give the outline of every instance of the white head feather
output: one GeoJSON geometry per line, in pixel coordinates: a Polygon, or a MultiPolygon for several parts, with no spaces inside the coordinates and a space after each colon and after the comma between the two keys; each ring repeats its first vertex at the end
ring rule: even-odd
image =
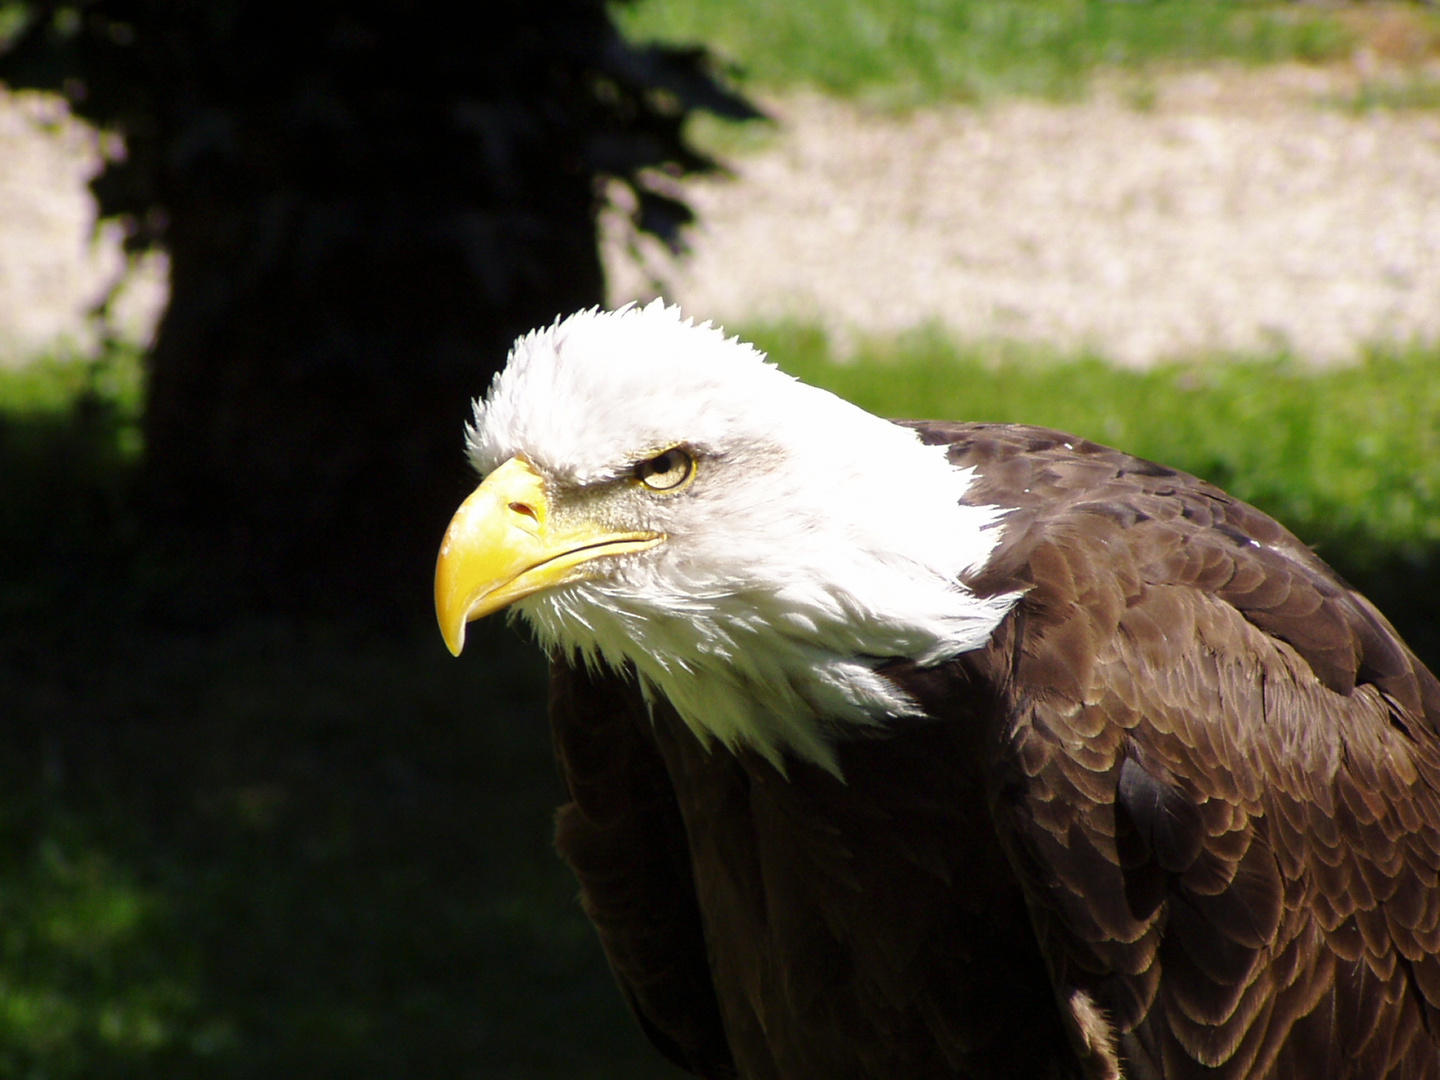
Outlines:
{"type": "Polygon", "coordinates": [[[580,654],[590,663],[633,664],[648,694],[663,694],[702,741],[752,747],[780,766],[787,751],[835,770],[832,739],[845,728],[919,713],[916,704],[873,669],[891,657],[934,663],[984,644],[1017,596],[978,597],[963,585],[961,576],[982,566],[998,542],[1002,510],[963,502],[972,474],[949,464],[943,447],[923,446],[916,434],[780,372],[756,349],[707,324],[697,325],[658,300],[642,308],[583,312],[520,338],[484,402],[477,402],[468,446],[475,466],[484,473],[519,453],[564,497],[628,476],[636,463],[678,445],[695,453],[696,477],[682,494],[645,499],[626,526],[664,532],[669,539],[655,548],[607,560],[603,576],[531,596],[515,606],[549,648],[580,654]]]}

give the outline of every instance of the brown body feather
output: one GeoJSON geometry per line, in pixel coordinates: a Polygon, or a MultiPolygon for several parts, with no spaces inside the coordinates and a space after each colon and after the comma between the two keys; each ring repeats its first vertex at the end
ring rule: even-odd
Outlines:
{"type": "Polygon", "coordinates": [[[987,646],[930,669],[895,661],[884,671],[923,704],[929,716],[839,746],[843,780],[798,760],[782,775],[763,758],[703,747],[663,701],[649,710],[631,680],[556,664],[551,705],[557,750],[573,801],[559,813],[558,847],[580,878],[583,901],[642,1026],[666,1056],[702,1077],[765,1080],[964,1077],[1299,1078],[1440,1078],[1440,687],[1375,610],[1276,522],[1197,479],[1055,432],[1019,427],[922,424],[919,433],[977,472],[972,498],[1010,508],[1001,547],[969,587],[980,593],[1026,591],[987,646]]]}

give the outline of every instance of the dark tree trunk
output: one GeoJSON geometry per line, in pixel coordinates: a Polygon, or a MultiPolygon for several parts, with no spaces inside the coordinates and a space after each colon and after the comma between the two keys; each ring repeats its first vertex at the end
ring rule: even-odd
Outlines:
{"type": "Polygon", "coordinates": [[[427,609],[433,555],[448,515],[471,482],[462,455],[462,424],[517,333],[603,299],[594,225],[598,185],[606,175],[628,180],[641,197],[642,224],[679,226],[689,213],[645,182],[648,168],[682,171],[709,166],[680,139],[680,124],[692,106],[745,115],[745,105],[715,88],[698,53],[633,49],[619,40],[600,0],[489,0],[484,4],[319,1],[280,6],[258,0],[98,0],[77,6],[33,4],[34,21],[0,63],[0,79],[67,91],[78,113],[124,133],[130,154],[94,182],[103,212],[135,222],[134,245],[162,242],[171,255],[172,299],[151,358],[144,480],[151,522],[235,599],[269,609],[388,617],[427,609]]]}
{"type": "Polygon", "coordinates": [[[533,148],[512,193],[489,192],[484,206],[436,188],[455,180],[457,147],[439,138],[418,142],[385,186],[345,192],[346,162],[322,156],[305,164],[332,173],[311,190],[253,188],[235,200],[228,189],[184,188],[168,200],[172,295],[150,363],[146,475],[150,512],[172,533],[212,549],[217,565],[238,574],[261,606],[303,611],[426,606],[435,547],[449,513],[471,483],[461,446],[471,398],[482,392],[516,334],[565,312],[598,303],[604,294],[591,214],[592,178],[573,161],[566,176],[543,146],[533,148]]]}

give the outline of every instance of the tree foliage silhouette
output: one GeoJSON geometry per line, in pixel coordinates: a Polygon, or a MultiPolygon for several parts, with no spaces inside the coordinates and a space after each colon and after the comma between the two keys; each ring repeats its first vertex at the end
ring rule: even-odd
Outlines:
{"type": "Polygon", "coordinates": [[[672,240],[691,214],[654,179],[714,167],[681,136],[684,119],[695,108],[753,117],[748,104],[719,86],[702,51],[634,47],[619,37],[601,0],[489,0],[483,4],[324,1],[283,5],[261,0],[43,0],[26,5],[26,20],[0,59],[0,80],[65,93],[77,114],[124,137],[126,151],[92,182],[102,215],[126,220],[132,250],[160,243],[169,252],[173,292],[150,359],[144,486],[149,520],[235,587],[243,602],[295,612],[393,612],[423,608],[433,550],[452,506],[469,482],[459,446],[469,399],[483,390],[515,334],[604,297],[595,225],[603,180],[617,178],[635,189],[638,225],[672,240]]]}

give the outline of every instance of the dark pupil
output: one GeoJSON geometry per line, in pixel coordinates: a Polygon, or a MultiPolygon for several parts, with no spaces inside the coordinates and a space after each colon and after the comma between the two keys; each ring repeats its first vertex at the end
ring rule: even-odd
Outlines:
{"type": "Polygon", "coordinates": [[[644,463],[641,467],[642,478],[658,481],[662,485],[672,482],[679,482],[685,463],[683,455],[677,450],[670,450],[644,463]]]}

